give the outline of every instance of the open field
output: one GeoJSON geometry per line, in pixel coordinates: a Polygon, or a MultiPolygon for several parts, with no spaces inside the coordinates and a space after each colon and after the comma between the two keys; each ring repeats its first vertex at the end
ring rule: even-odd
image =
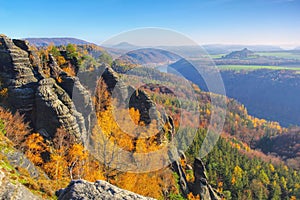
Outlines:
{"type": "Polygon", "coordinates": [[[252,65],[218,65],[217,67],[221,69],[222,70],[251,70],[264,69],[281,70],[289,70],[300,71],[300,67],[290,67],[278,66],[274,66],[252,65]]]}
{"type": "MultiPolygon", "coordinates": [[[[256,54],[260,56],[273,57],[289,59],[299,59],[300,61],[300,53],[299,51],[295,52],[287,51],[278,51],[274,52],[253,52],[256,54]]],[[[227,54],[210,54],[209,56],[213,59],[218,59],[223,57],[221,56],[225,56],[227,54]]]]}
{"type": "Polygon", "coordinates": [[[227,54],[210,54],[209,56],[213,59],[218,59],[223,57],[221,56],[225,56],[227,54]]]}
{"type": "Polygon", "coordinates": [[[281,51],[283,52],[254,52],[257,54],[261,56],[277,57],[279,58],[294,59],[299,59],[300,61],[300,52],[287,52],[281,51]]]}

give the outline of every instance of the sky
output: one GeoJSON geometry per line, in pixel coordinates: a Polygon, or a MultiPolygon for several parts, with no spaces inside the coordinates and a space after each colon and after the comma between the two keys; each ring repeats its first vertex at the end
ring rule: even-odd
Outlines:
{"type": "Polygon", "coordinates": [[[75,37],[99,44],[109,38],[122,32],[144,27],[155,27],[177,31],[185,35],[200,44],[253,44],[277,45],[289,47],[300,46],[300,0],[140,0],[136,1],[130,0],[0,0],[1,33],[13,38],[42,37],[75,37]]]}

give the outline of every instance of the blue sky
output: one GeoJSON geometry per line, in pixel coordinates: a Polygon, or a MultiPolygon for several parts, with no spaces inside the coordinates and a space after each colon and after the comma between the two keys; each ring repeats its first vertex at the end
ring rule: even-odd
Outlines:
{"type": "Polygon", "coordinates": [[[300,46],[300,0],[177,0],[140,0],[136,1],[128,0],[41,0],[0,0],[0,7],[1,27],[0,32],[14,38],[37,37],[75,37],[98,43],[110,37],[123,31],[141,27],[158,27],[172,29],[181,32],[201,44],[268,44],[279,45],[300,46]]]}

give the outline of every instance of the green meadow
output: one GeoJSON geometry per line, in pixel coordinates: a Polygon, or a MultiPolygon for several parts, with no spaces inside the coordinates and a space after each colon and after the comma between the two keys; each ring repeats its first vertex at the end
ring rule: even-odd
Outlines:
{"type": "Polygon", "coordinates": [[[300,67],[292,67],[276,66],[259,65],[218,65],[217,67],[221,69],[222,70],[252,70],[263,69],[280,70],[289,70],[300,71],[300,67]]]}
{"type": "Polygon", "coordinates": [[[274,57],[282,58],[291,59],[300,59],[300,52],[254,52],[257,54],[261,56],[274,57]]]}

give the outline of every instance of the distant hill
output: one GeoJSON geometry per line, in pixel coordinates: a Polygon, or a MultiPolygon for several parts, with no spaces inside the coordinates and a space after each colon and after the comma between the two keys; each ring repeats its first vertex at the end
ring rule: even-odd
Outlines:
{"type": "Polygon", "coordinates": [[[211,44],[207,45],[203,45],[203,48],[210,54],[225,54],[229,53],[233,51],[237,51],[244,48],[250,49],[255,52],[258,51],[282,51],[283,49],[278,46],[264,45],[228,45],[214,44],[211,44]]]}
{"type": "Polygon", "coordinates": [[[117,59],[119,60],[126,61],[131,63],[134,64],[157,64],[166,63],[175,62],[181,58],[177,55],[168,51],[159,49],[150,48],[146,48],[144,49],[140,49],[131,51],[122,56],[117,59]]]}
{"type": "Polygon", "coordinates": [[[222,57],[222,58],[227,59],[242,59],[255,58],[259,56],[260,55],[256,55],[254,52],[249,50],[250,49],[245,48],[242,50],[238,51],[234,51],[222,57]]]}
{"type": "Polygon", "coordinates": [[[128,50],[132,50],[140,47],[131,44],[127,42],[121,42],[121,43],[114,45],[108,47],[110,47],[116,49],[128,50]]]}
{"type": "Polygon", "coordinates": [[[25,40],[26,40],[31,44],[39,47],[43,46],[47,46],[52,43],[56,46],[65,45],[69,44],[69,43],[78,45],[87,44],[91,44],[91,43],[80,39],[74,38],[25,38],[25,40]]]}
{"type": "Polygon", "coordinates": [[[250,49],[255,52],[262,52],[279,51],[283,51],[283,49],[278,46],[262,45],[221,45],[217,44],[201,45],[178,46],[154,46],[156,47],[138,46],[134,45],[127,42],[121,42],[121,43],[114,45],[105,45],[105,48],[107,48],[124,51],[129,51],[137,49],[146,48],[154,48],[163,49],[171,52],[175,52],[182,56],[186,58],[196,58],[200,57],[207,56],[207,54],[228,54],[232,52],[233,51],[238,51],[245,48],[250,49]]]}
{"type": "Polygon", "coordinates": [[[116,59],[121,56],[127,52],[127,50],[121,49],[112,48],[108,47],[103,47],[103,49],[104,49],[111,55],[113,59],[116,59]]]}

